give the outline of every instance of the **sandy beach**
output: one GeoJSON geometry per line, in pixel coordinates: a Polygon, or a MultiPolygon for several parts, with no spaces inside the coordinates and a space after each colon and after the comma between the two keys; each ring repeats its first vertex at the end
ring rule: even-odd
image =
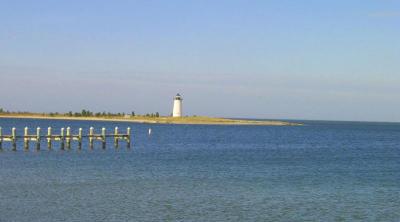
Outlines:
{"type": "Polygon", "coordinates": [[[264,121],[254,120],[232,119],[223,118],[203,117],[182,117],[178,118],[168,117],[110,117],[80,117],[58,116],[54,116],[38,114],[1,114],[0,118],[32,119],[68,120],[87,121],[87,120],[94,121],[107,121],[130,122],[140,123],[155,124],[188,124],[192,125],[196,124],[201,125],[262,125],[279,126],[298,125],[302,124],[279,121],[264,121]]]}

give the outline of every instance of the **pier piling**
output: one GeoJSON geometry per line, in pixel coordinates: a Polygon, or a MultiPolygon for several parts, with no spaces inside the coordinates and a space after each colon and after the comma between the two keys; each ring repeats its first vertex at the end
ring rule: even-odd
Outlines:
{"type": "Polygon", "coordinates": [[[61,128],[60,135],[60,146],[61,150],[64,150],[65,145],[64,141],[65,142],[64,128],[61,128]]]}
{"type": "Polygon", "coordinates": [[[0,126],[0,150],[2,150],[2,144],[3,140],[2,133],[2,129],[0,126]]]}
{"type": "Polygon", "coordinates": [[[49,150],[52,148],[52,128],[50,127],[48,127],[47,140],[47,146],[49,150]]]}
{"type": "Polygon", "coordinates": [[[29,150],[29,139],[28,134],[29,136],[28,131],[28,127],[25,127],[24,130],[24,150],[29,150]]]}
{"type": "Polygon", "coordinates": [[[40,134],[41,128],[39,127],[37,127],[36,134],[36,150],[40,150],[40,146],[41,138],[40,134]]]}
{"type": "Polygon", "coordinates": [[[127,147],[130,148],[131,140],[131,129],[129,126],[127,129],[126,142],[127,140],[127,147]]]}
{"type": "Polygon", "coordinates": [[[16,134],[16,129],[14,126],[12,129],[12,138],[11,136],[12,144],[12,150],[15,151],[17,150],[16,145],[16,139],[17,141],[16,134]]]}
{"type": "Polygon", "coordinates": [[[84,134],[82,128],[79,128],[77,134],[72,134],[70,127],[65,128],[61,128],[59,135],[53,133],[52,127],[47,127],[47,133],[41,136],[41,128],[39,127],[36,128],[36,134],[29,134],[29,128],[27,127],[24,128],[23,135],[18,136],[16,128],[14,126],[11,130],[11,135],[4,135],[1,126],[0,129],[0,149],[2,149],[3,143],[6,141],[11,142],[13,152],[17,150],[17,139],[21,139],[23,142],[24,150],[29,152],[29,146],[30,141],[36,141],[36,150],[40,150],[41,142],[42,138],[47,143],[47,147],[50,151],[53,147],[53,141],[60,141],[60,149],[64,150],[66,145],[67,149],[71,149],[71,141],[77,141],[78,145],[77,149],[82,149],[82,144],[84,139],[88,137],[89,143],[89,148],[93,149],[95,140],[101,141],[103,150],[106,148],[107,138],[113,139],[115,148],[119,148],[119,144],[121,140],[126,141],[128,149],[130,148],[131,140],[131,128],[127,127],[126,134],[120,133],[119,127],[115,127],[113,133],[107,134],[105,126],[102,128],[100,134],[95,134],[95,131],[93,127],[89,127],[89,134],[84,134]]]}
{"type": "Polygon", "coordinates": [[[106,147],[106,128],[103,127],[102,130],[102,148],[105,149],[106,147]]]}
{"type": "Polygon", "coordinates": [[[94,128],[92,127],[90,127],[89,132],[89,148],[92,149],[93,149],[93,143],[94,137],[93,139],[94,135],[94,128]]]}
{"type": "Polygon", "coordinates": [[[115,127],[114,134],[114,147],[117,148],[118,148],[119,144],[118,145],[119,141],[118,127],[115,127]]]}
{"type": "Polygon", "coordinates": [[[71,147],[71,136],[70,127],[67,127],[66,136],[66,143],[67,149],[70,149],[71,147]]]}
{"type": "Polygon", "coordinates": [[[78,141],[78,149],[81,149],[82,147],[82,128],[79,128],[78,135],[78,139],[77,137],[78,141]]]}

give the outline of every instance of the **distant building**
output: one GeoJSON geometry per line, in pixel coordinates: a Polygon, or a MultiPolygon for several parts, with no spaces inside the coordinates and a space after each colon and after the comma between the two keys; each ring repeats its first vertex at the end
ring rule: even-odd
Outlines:
{"type": "Polygon", "coordinates": [[[174,98],[173,111],[173,115],[171,116],[176,117],[181,117],[182,115],[182,100],[183,100],[182,96],[178,93],[174,98]]]}

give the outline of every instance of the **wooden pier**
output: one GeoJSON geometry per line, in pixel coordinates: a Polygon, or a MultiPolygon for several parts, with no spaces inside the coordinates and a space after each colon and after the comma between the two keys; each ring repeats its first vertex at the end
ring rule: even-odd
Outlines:
{"type": "Polygon", "coordinates": [[[53,141],[59,141],[61,150],[67,149],[71,149],[71,141],[78,141],[78,149],[82,149],[82,143],[83,139],[87,138],[89,142],[89,148],[93,149],[95,140],[100,141],[104,150],[106,147],[106,142],[107,138],[114,138],[114,147],[119,148],[119,141],[122,140],[126,141],[127,148],[130,148],[131,142],[131,129],[132,128],[128,127],[125,134],[119,133],[119,128],[115,126],[114,133],[110,134],[106,134],[106,128],[102,128],[100,134],[96,134],[94,128],[90,126],[88,134],[84,134],[82,128],[78,128],[78,134],[74,135],[71,132],[71,127],[61,128],[60,134],[53,134],[52,128],[48,126],[47,134],[43,135],[41,133],[41,127],[36,128],[36,134],[29,134],[28,126],[24,128],[24,135],[18,136],[16,132],[16,128],[14,126],[11,130],[11,135],[3,135],[1,126],[0,128],[0,149],[4,148],[3,147],[3,142],[11,142],[13,152],[17,150],[17,141],[21,139],[24,144],[24,150],[29,150],[30,141],[34,141],[36,149],[40,150],[42,141],[47,141],[47,149],[52,149],[53,141]]]}

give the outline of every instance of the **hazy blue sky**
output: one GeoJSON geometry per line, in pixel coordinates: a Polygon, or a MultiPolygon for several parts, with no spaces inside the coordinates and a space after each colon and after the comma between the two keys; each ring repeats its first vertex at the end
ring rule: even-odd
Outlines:
{"type": "Polygon", "coordinates": [[[51,111],[76,111],[84,108],[97,111],[129,112],[133,110],[138,113],[157,112],[166,115],[172,112],[172,97],[179,91],[184,97],[184,114],[238,117],[388,121],[400,121],[400,0],[324,0],[226,1],[220,0],[206,1],[172,0],[156,1],[148,0],[138,1],[40,0],[34,1],[0,0],[0,107],[12,110],[51,111]]]}

